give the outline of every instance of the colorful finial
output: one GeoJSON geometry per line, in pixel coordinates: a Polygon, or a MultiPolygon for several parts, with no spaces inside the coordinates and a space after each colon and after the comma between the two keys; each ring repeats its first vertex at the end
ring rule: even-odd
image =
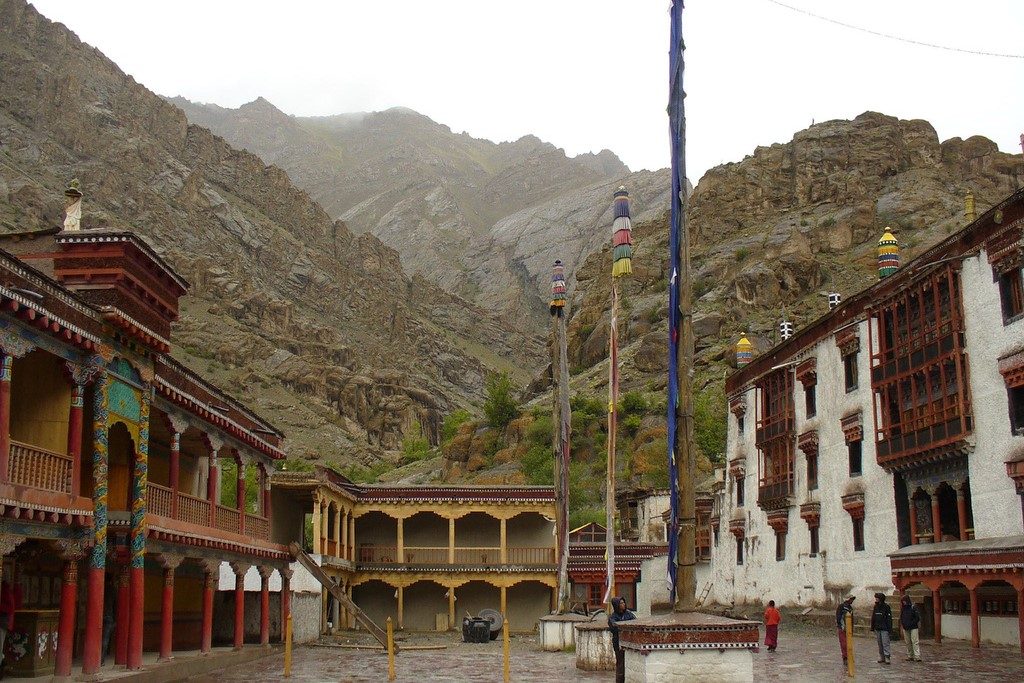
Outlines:
{"type": "Polygon", "coordinates": [[[879,239],[878,254],[878,266],[880,279],[893,274],[898,270],[900,263],[900,258],[898,242],[894,236],[890,227],[886,227],[883,236],[879,239]]]}
{"type": "Polygon", "coordinates": [[[551,282],[551,290],[550,313],[554,316],[562,316],[565,303],[565,297],[566,289],[563,264],[560,260],[555,260],[553,268],[551,282]]]}
{"type": "Polygon", "coordinates": [[[632,232],[629,202],[629,195],[624,186],[620,186],[614,195],[613,209],[614,213],[613,232],[613,260],[612,277],[616,278],[631,274],[632,244],[632,232]]]}
{"type": "Polygon", "coordinates": [[[976,210],[975,198],[972,191],[968,190],[965,200],[965,218],[968,223],[972,223],[977,219],[976,210]]]}
{"type": "Polygon", "coordinates": [[[736,358],[736,364],[739,369],[750,363],[753,357],[753,346],[744,333],[735,346],[736,358]]]}

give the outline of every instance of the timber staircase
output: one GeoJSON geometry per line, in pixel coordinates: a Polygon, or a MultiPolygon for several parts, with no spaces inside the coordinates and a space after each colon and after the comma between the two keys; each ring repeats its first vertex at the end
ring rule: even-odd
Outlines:
{"type": "MultiPolygon", "coordinates": [[[[296,542],[289,543],[289,549],[294,558],[308,570],[312,575],[343,607],[354,615],[357,622],[361,625],[386,649],[388,645],[386,633],[365,614],[347,595],[337,584],[334,579],[328,576],[316,562],[296,542]]],[[[393,648],[397,652],[398,648],[397,643],[393,648]]]]}
{"type": "Polygon", "coordinates": [[[711,590],[712,585],[710,581],[706,582],[706,583],[696,601],[695,606],[699,608],[704,602],[708,596],[711,590]]]}

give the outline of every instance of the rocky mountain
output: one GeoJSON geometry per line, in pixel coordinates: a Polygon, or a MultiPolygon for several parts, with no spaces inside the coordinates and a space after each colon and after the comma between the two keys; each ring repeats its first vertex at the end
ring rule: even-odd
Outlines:
{"type": "MultiPolygon", "coordinates": [[[[543,356],[542,341],[524,329],[403,269],[398,253],[369,232],[355,233],[294,184],[285,172],[249,152],[238,150],[205,128],[190,123],[181,109],[150,92],[62,25],[48,21],[22,0],[0,0],[0,231],[19,232],[60,225],[63,188],[71,177],[80,177],[85,194],[83,225],[133,228],[193,284],[173,336],[177,353],[184,361],[248,402],[287,432],[293,455],[367,462],[400,445],[403,435],[417,429],[436,443],[443,414],[479,399],[485,374],[493,368],[523,374],[543,356]]],[[[287,151],[313,163],[329,163],[338,151],[316,134],[298,142],[284,116],[276,135],[288,140],[287,151]]],[[[338,189],[336,208],[367,200],[338,189]]],[[[380,170],[401,178],[415,169],[397,162],[380,170]]]]}
{"type": "MultiPolygon", "coordinates": [[[[773,344],[783,309],[798,329],[827,311],[827,291],[849,296],[877,280],[877,241],[885,225],[893,227],[906,261],[964,225],[964,199],[969,190],[975,194],[978,215],[1024,183],[1024,157],[999,151],[995,143],[981,136],[941,141],[930,123],[867,112],[853,119],[822,122],[797,133],[790,142],[758,148],[742,161],[714,167],[699,181],[691,197],[690,216],[699,386],[715,392],[733,360],[732,347],[740,332],[749,331],[761,349],[773,344]]],[[[665,384],[667,318],[666,303],[668,222],[665,216],[639,224],[635,229],[634,275],[625,285],[620,327],[624,387],[660,390],[665,384]]],[[[569,355],[580,391],[594,391],[605,384],[610,290],[607,248],[591,256],[579,269],[569,325],[569,355]]]]}
{"type": "Polygon", "coordinates": [[[398,251],[405,268],[483,306],[509,316],[541,323],[553,259],[562,258],[570,270],[609,238],[612,192],[624,183],[632,192],[637,215],[654,217],[666,201],[667,172],[631,172],[610,150],[568,158],[564,151],[531,135],[504,144],[473,138],[408,109],[318,117],[290,117],[262,97],[235,109],[194,103],[179,97],[169,100],[184,110],[190,119],[281,168],[329,212],[357,233],[370,232],[398,251]]]}

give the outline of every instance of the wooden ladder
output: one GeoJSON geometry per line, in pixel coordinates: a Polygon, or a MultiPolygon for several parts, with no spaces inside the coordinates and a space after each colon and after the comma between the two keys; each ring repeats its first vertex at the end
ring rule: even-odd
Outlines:
{"type": "MultiPolygon", "coordinates": [[[[365,614],[347,595],[337,584],[334,579],[328,576],[318,564],[296,543],[292,542],[289,546],[289,550],[296,560],[306,568],[310,573],[345,609],[354,614],[357,621],[386,649],[388,645],[386,633],[365,614]]],[[[399,650],[396,643],[395,651],[399,650]]]]}
{"type": "Polygon", "coordinates": [[[695,606],[700,607],[709,594],[711,589],[712,584],[709,580],[703,588],[700,595],[697,600],[695,606]]]}

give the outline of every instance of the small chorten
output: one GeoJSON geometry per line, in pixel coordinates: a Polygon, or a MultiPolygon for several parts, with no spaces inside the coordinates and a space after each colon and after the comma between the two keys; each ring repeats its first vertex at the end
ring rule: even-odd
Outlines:
{"type": "Polygon", "coordinates": [[[63,226],[64,231],[77,231],[81,229],[81,215],[82,211],[81,206],[83,195],[80,188],[80,182],[76,177],[69,182],[64,194],[66,198],[65,207],[66,214],[63,226]]]}
{"type": "Polygon", "coordinates": [[[882,279],[891,275],[897,271],[900,265],[900,253],[898,242],[894,236],[890,227],[886,227],[884,233],[880,239],[878,245],[878,262],[879,278],[882,279]]]}
{"type": "Polygon", "coordinates": [[[739,368],[744,367],[750,363],[753,357],[753,345],[744,333],[735,345],[736,365],[739,368]]]}
{"type": "Polygon", "coordinates": [[[965,197],[965,218],[968,224],[972,223],[977,219],[975,198],[972,191],[969,189],[965,197]]]}

